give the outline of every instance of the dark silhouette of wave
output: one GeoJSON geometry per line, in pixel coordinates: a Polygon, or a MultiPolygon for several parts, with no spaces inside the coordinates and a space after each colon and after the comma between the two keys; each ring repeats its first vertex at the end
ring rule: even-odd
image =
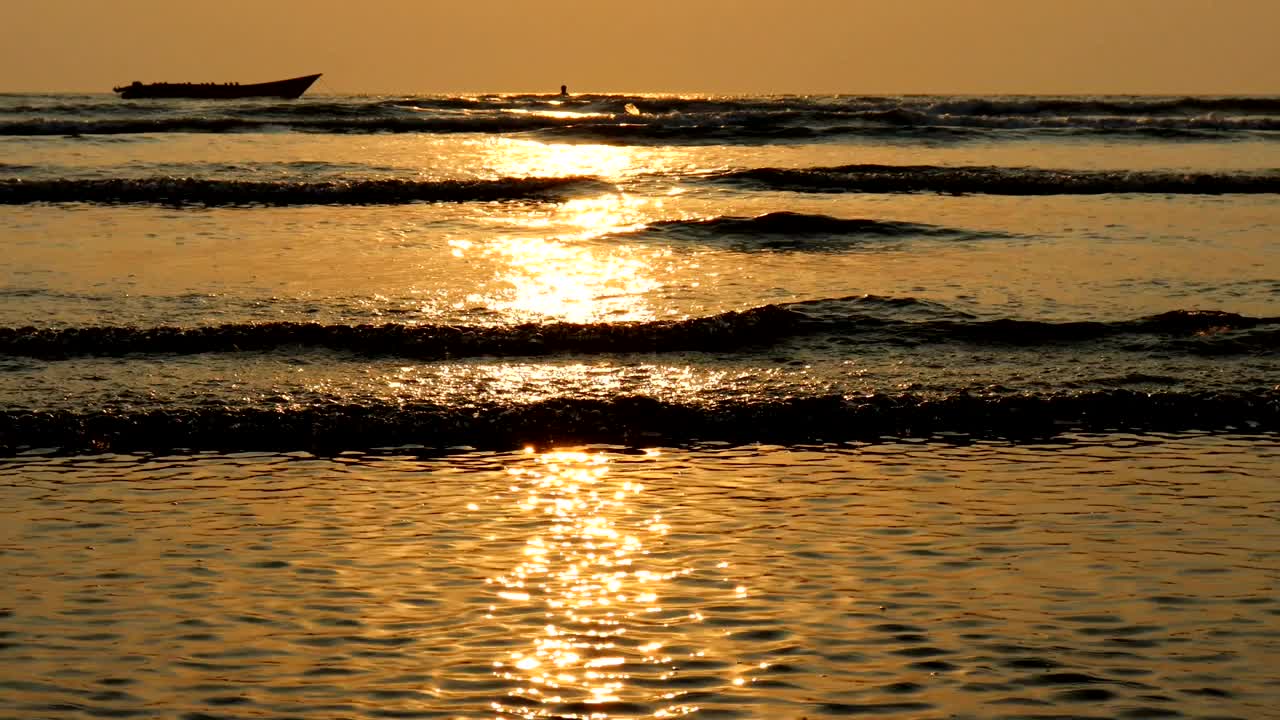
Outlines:
{"type": "Polygon", "coordinates": [[[880,440],[885,437],[945,437],[954,442],[974,438],[1041,439],[1067,432],[1127,432],[1232,430],[1253,433],[1280,432],[1280,391],[1264,389],[1244,392],[1136,392],[1127,390],[1017,395],[972,395],[964,392],[935,398],[913,394],[856,396],[828,395],[794,398],[725,401],[713,404],[685,404],[640,396],[624,396],[606,400],[556,399],[533,403],[456,407],[427,404],[380,403],[268,408],[199,407],[108,411],[46,411],[0,410],[0,453],[9,454],[28,448],[54,448],[64,453],[193,450],[310,450],[323,453],[405,446],[441,451],[454,446],[509,450],[528,444],[546,445],[601,443],[636,446],[685,445],[707,442],[800,444],[880,440]]]}
{"type": "Polygon", "coordinates": [[[564,122],[531,129],[548,138],[629,144],[755,144],[775,142],[818,142],[849,138],[952,141],[1008,139],[1048,134],[1067,137],[1109,136],[1174,140],[1219,140],[1243,135],[1272,140],[1280,130],[1280,118],[1097,118],[953,116],[914,110],[891,109],[851,113],[807,112],[800,113],[784,112],[742,116],[680,117],[619,118],[615,120],[564,122]]]}
{"type": "Polygon", "coordinates": [[[866,296],[770,305],[678,321],[525,324],[506,326],[404,325],[342,325],[284,322],[249,323],[187,328],[171,327],[94,326],[65,328],[0,328],[0,354],[50,359],[93,356],[259,352],[305,349],[430,360],[486,356],[695,352],[714,353],[769,347],[790,339],[817,336],[834,337],[863,347],[952,343],[1030,347],[1108,342],[1121,351],[1219,355],[1269,353],[1280,349],[1280,318],[1258,318],[1217,311],[1176,311],[1125,321],[1054,322],[1010,319],[980,320],[933,303],[907,298],[866,296]]]}
{"type": "Polygon", "coordinates": [[[1236,137],[1275,138],[1280,132],[1280,98],[1270,97],[844,97],[713,97],[581,95],[561,99],[535,95],[485,95],[479,96],[317,99],[294,103],[232,102],[217,105],[151,104],[82,98],[75,103],[58,97],[9,107],[0,123],[0,135],[92,136],[155,133],[203,133],[286,132],[348,134],[387,133],[538,133],[549,137],[623,143],[746,143],[850,137],[888,137],[948,139],[1016,137],[1026,133],[1153,137],[1187,139],[1236,137]]]}
{"type": "MultiPolygon", "coordinates": [[[[335,179],[313,181],[281,180],[264,181],[164,176],[135,178],[0,178],[0,205],[44,203],[156,204],[214,206],[241,205],[367,205],[424,202],[482,202],[512,200],[560,200],[584,194],[615,191],[617,186],[593,177],[514,177],[484,180],[335,179]]],[[[742,189],[826,193],[900,193],[923,192],[966,194],[1028,195],[1134,193],[1190,194],[1280,194],[1280,172],[1248,173],[1185,173],[1154,171],[1104,171],[990,167],[896,166],[862,164],[798,169],[762,168],[735,170],[703,176],[694,181],[732,184],[742,189]]],[[[910,235],[956,236],[965,232],[917,224],[780,213],[753,218],[726,218],[655,225],[655,232],[682,235],[714,233],[763,236],[831,234],[888,237],[910,235]]]]}
{"type": "Polygon", "coordinates": [[[489,327],[438,325],[329,325],[290,322],[226,325],[190,328],[164,327],[86,327],[51,329],[23,328],[0,328],[0,354],[55,358],[94,355],[119,356],[132,354],[273,351],[285,348],[327,349],[365,354],[437,359],[484,356],[538,356],[563,353],[663,352],[699,350],[715,352],[766,342],[793,331],[791,312],[773,305],[750,310],[680,321],[584,324],[560,323],[489,327]]]}
{"type": "Polygon", "coordinates": [[[842,218],[825,215],[780,211],[752,217],[730,216],[659,221],[637,230],[612,236],[624,240],[652,237],[665,241],[681,241],[712,244],[723,244],[738,250],[841,251],[868,242],[882,242],[910,238],[927,238],[960,240],[1004,236],[997,232],[980,233],[975,231],[918,223],[860,218],[842,218]]]}
{"type": "Polygon", "coordinates": [[[870,164],[795,169],[781,168],[758,168],[735,170],[707,176],[708,180],[756,189],[819,192],[893,193],[926,192],[966,194],[1029,195],[1135,193],[1164,193],[1175,194],[1280,193],[1280,173],[1187,173],[1156,171],[1053,170],[1048,169],[980,166],[897,166],[870,164]]]}
{"type": "Polygon", "coordinates": [[[973,115],[1107,115],[1130,116],[1192,115],[1206,113],[1258,114],[1280,114],[1280,97],[1113,97],[1017,97],[961,98],[939,100],[928,105],[933,112],[973,115]]]}
{"type": "Polygon", "coordinates": [[[671,234],[798,235],[816,234],[859,235],[894,237],[938,234],[946,236],[966,233],[962,231],[924,224],[857,218],[841,218],[820,214],[808,214],[786,211],[780,211],[752,217],[724,216],[702,219],[661,221],[648,226],[651,230],[671,234]]]}
{"type": "Polygon", "coordinates": [[[226,180],[185,177],[153,177],[134,179],[0,179],[0,204],[59,203],[128,203],[215,206],[240,205],[370,205],[424,202],[482,202],[512,200],[557,200],[583,193],[613,190],[614,186],[586,177],[505,178],[493,180],[443,180],[427,181],[396,179],[335,180],[314,182],[226,180]]]}
{"type": "Polygon", "coordinates": [[[0,123],[0,136],[42,136],[113,135],[155,133],[245,133],[283,131],[336,134],[406,133],[446,134],[459,133],[510,133],[544,129],[569,124],[570,120],[512,115],[481,117],[347,117],[299,117],[286,114],[278,117],[208,117],[190,116],[168,117],[132,117],[103,119],[45,118],[4,122],[0,123]]]}
{"type": "Polygon", "coordinates": [[[963,112],[965,103],[941,104],[921,109],[897,108],[862,112],[850,116],[858,120],[902,126],[945,126],[1000,130],[1051,130],[1074,131],[1083,134],[1162,132],[1260,131],[1267,132],[1280,130],[1280,118],[1265,116],[1176,115],[1044,114],[1044,110],[1025,113],[989,113],[963,112]]]}
{"type": "MultiPolygon", "coordinates": [[[[1280,115],[1280,96],[856,96],[755,96],[625,95],[584,93],[570,96],[527,94],[433,95],[398,97],[312,97],[286,102],[264,99],[219,102],[218,111],[230,114],[309,117],[366,117],[379,111],[439,112],[443,113],[553,110],[586,113],[622,112],[628,102],[650,115],[701,115],[735,113],[809,112],[848,115],[875,111],[908,110],[955,116],[1006,116],[1127,117],[1280,115]]],[[[182,112],[181,103],[164,105],[102,97],[50,95],[7,107],[7,112],[18,115],[84,114],[89,115],[153,116],[182,112]]],[[[200,111],[208,113],[210,108],[203,104],[200,111]]]]}

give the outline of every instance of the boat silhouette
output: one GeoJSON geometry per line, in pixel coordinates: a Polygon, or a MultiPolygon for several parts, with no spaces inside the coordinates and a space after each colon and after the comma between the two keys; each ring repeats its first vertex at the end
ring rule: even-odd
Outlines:
{"type": "Polygon", "coordinates": [[[305,93],[322,74],[314,74],[276,81],[250,84],[230,83],[171,83],[165,82],[144,84],[137,80],[128,85],[114,87],[113,91],[120,94],[121,99],[174,98],[218,99],[231,99],[265,97],[295,99],[305,93]]]}

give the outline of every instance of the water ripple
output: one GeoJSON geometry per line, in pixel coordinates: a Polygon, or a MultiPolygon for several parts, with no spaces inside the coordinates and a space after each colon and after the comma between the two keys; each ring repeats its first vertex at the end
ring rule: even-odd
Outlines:
{"type": "Polygon", "coordinates": [[[440,456],[359,454],[39,455],[0,459],[0,651],[0,716],[210,717],[743,718],[962,716],[1263,717],[1279,699],[1266,674],[1277,656],[1276,523],[1262,508],[1273,506],[1280,449],[1271,435],[1072,435],[1049,443],[886,441],[838,447],[768,446],[639,451],[614,447],[440,456]]]}

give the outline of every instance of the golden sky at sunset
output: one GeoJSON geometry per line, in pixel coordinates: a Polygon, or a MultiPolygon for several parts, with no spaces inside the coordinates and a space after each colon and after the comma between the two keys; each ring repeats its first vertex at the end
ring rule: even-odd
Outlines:
{"type": "Polygon", "coordinates": [[[102,91],[129,81],[259,81],[317,72],[326,73],[312,92],[426,93],[526,91],[551,92],[566,82],[574,91],[760,93],[1280,93],[1280,3],[1276,0],[866,0],[546,0],[225,0],[216,3],[169,0],[7,0],[0,11],[0,91],[102,91]]]}

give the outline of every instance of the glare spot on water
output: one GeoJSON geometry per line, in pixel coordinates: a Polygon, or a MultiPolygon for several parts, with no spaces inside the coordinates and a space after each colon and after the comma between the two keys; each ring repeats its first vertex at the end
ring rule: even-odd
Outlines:
{"type": "MultiPolygon", "coordinates": [[[[588,322],[653,319],[656,315],[647,296],[662,286],[652,270],[654,261],[672,256],[670,248],[622,244],[590,244],[582,241],[635,230],[647,222],[649,200],[619,193],[607,193],[591,197],[570,199],[556,205],[554,211],[503,218],[506,226],[516,225],[520,233],[490,236],[483,242],[455,238],[448,241],[451,255],[457,258],[479,257],[492,264],[495,274],[493,287],[470,294],[466,303],[504,312],[515,318],[541,319],[550,318],[573,322],[588,322]]],[[[592,163],[571,161],[582,148],[559,149],[554,157],[540,157],[540,164],[512,174],[581,174],[571,171],[592,167],[592,163]]]]}
{"type": "Polygon", "coordinates": [[[528,140],[495,137],[491,142],[496,151],[485,159],[495,165],[492,172],[499,177],[558,177],[589,176],[615,181],[634,174],[650,170],[652,162],[643,149],[623,146],[550,143],[528,140]]]}

